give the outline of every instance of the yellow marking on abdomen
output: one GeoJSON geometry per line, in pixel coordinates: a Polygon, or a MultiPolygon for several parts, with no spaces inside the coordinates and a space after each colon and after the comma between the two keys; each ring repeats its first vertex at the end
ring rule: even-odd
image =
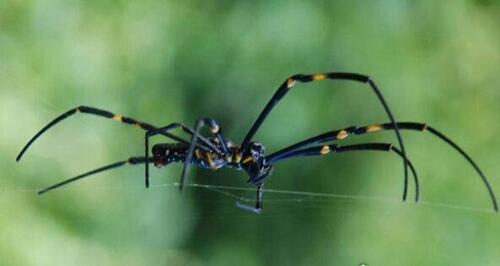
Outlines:
{"type": "Polygon", "coordinates": [[[340,140],[340,139],[344,139],[345,138],[349,135],[347,131],[345,130],[341,130],[337,133],[336,138],[340,140]]]}
{"type": "Polygon", "coordinates": [[[206,158],[210,166],[210,168],[215,168],[215,164],[213,160],[212,155],[209,153],[205,153],[206,158]]]}
{"type": "Polygon", "coordinates": [[[314,74],[313,76],[312,74],[312,79],[316,81],[321,80],[323,80],[327,78],[327,75],[325,74],[314,74]]]}
{"type": "Polygon", "coordinates": [[[254,159],[250,156],[246,157],[242,162],[244,164],[253,160],[254,159]]]}
{"type": "Polygon", "coordinates": [[[326,145],[322,147],[320,151],[320,154],[323,155],[328,154],[330,151],[330,147],[327,145],[326,145]]]}
{"type": "Polygon", "coordinates": [[[383,129],[383,126],[378,124],[374,124],[376,125],[371,125],[367,127],[366,132],[372,132],[379,131],[383,129]]]}
{"type": "Polygon", "coordinates": [[[111,118],[116,121],[122,122],[122,120],[123,116],[118,114],[116,114],[111,118]]]}
{"type": "Polygon", "coordinates": [[[294,86],[296,82],[294,79],[290,78],[287,80],[287,87],[290,88],[294,86]]]}
{"type": "Polygon", "coordinates": [[[200,159],[202,156],[199,149],[195,149],[195,155],[197,159],[200,159]]]}
{"type": "Polygon", "coordinates": [[[235,160],[233,160],[237,163],[239,163],[241,161],[242,157],[241,152],[240,154],[239,152],[235,154],[235,160]]]}

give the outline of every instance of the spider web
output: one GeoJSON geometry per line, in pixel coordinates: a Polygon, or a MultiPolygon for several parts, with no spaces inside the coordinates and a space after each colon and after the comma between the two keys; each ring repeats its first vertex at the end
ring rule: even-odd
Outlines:
{"type": "MultiPolygon", "coordinates": [[[[403,204],[400,199],[376,196],[367,196],[347,194],[331,193],[324,193],[307,191],[289,190],[266,188],[268,189],[264,189],[265,197],[264,201],[266,205],[302,205],[306,207],[319,207],[338,202],[347,203],[365,203],[374,202],[386,204],[403,204]]],[[[232,186],[195,183],[187,183],[184,188],[195,190],[206,190],[223,196],[230,200],[234,200],[250,204],[254,202],[255,198],[242,194],[245,192],[255,192],[255,188],[251,187],[232,186]]],[[[404,204],[414,204],[425,207],[451,210],[494,214],[495,212],[488,208],[479,208],[433,201],[428,201],[422,200],[417,203],[408,202],[404,204]]],[[[115,186],[85,187],[66,187],[60,188],[57,190],[72,191],[99,190],[132,190],[145,189],[142,185],[115,186]]],[[[7,189],[3,188],[0,192],[4,198],[10,193],[37,193],[41,188],[11,189],[7,189]]],[[[171,189],[180,187],[180,183],[176,182],[166,182],[166,183],[150,185],[150,189],[171,189]]],[[[264,213],[268,210],[264,209],[264,213]]],[[[237,210],[236,206],[233,207],[237,210]]]]}

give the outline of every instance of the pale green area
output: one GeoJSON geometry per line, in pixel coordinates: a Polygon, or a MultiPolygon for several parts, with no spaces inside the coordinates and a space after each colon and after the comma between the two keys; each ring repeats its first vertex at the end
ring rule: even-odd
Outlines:
{"type": "MultiPolygon", "coordinates": [[[[41,138],[18,164],[13,160],[26,141],[41,127],[62,112],[81,104],[100,107],[162,125],[176,120],[192,124],[197,117],[208,116],[220,121],[227,136],[238,143],[279,84],[290,74],[332,71],[351,71],[369,74],[377,81],[398,120],[429,122],[463,146],[478,162],[500,193],[500,114],[500,5],[498,1],[251,1],[45,1],[4,1],[0,1],[0,227],[0,265],[358,265],[363,262],[369,265],[498,265],[500,258],[500,217],[489,212],[491,205],[484,186],[470,166],[450,148],[428,134],[404,132],[408,152],[420,172],[423,201],[477,209],[470,211],[399,202],[402,191],[402,163],[393,155],[385,153],[359,153],[293,160],[279,164],[267,184],[267,188],[342,194],[371,198],[366,200],[305,200],[301,203],[270,201],[278,197],[290,199],[298,196],[266,194],[265,212],[259,216],[234,208],[234,199],[207,190],[189,189],[181,195],[175,187],[143,189],[143,167],[127,167],[96,176],[39,198],[34,190],[94,168],[143,152],[143,131],[98,118],[79,115],[58,126],[41,138]]],[[[362,84],[335,81],[296,86],[269,118],[257,137],[271,151],[302,139],[331,129],[388,121],[372,92],[362,84]]],[[[245,173],[225,170],[215,172],[193,170],[189,180],[193,182],[245,187],[245,173]]],[[[177,182],[181,167],[175,166],[152,172],[154,185],[177,182]]],[[[357,143],[365,141],[396,142],[392,132],[352,138],[344,143],[357,143]]]]}

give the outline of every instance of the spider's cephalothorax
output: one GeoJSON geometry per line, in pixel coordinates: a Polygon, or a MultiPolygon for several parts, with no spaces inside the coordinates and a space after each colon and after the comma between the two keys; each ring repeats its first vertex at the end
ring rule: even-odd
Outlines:
{"type": "Polygon", "coordinates": [[[262,211],[263,186],[266,179],[272,172],[274,163],[287,159],[305,156],[318,156],[336,153],[355,151],[391,151],[400,156],[404,164],[404,178],[403,201],[407,196],[408,181],[407,174],[408,166],[414,176],[415,188],[415,200],[418,201],[419,193],[419,185],[417,176],[413,167],[406,155],[402,139],[399,130],[407,130],[428,131],[450,145],[468,161],[480,176],[490,195],[494,210],[498,210],[496,198],[492,188],[485,176],[477,165],[468,154],[446,136],[435,129],[425,124],[413,122],[396,122],[386,102],[376,84],[370,77],[355,73],[334,72],[307,75],[301,74],[291,76],[284,81],[266,105],[249,130],[239,146],[234,145],[225,138],[216,120],[206,118],[198,120],[194,128],[189,127],[179,123],[172,123],[163,127],[159,127],[127,117],[121,116],[105,110],[86,106],[79,106],[68,111],[56,118],[32,137],[17,156],[16,161],[20,160],[23,155],[33,142],[48,129],[64,119],[76,113],[84,113],[109,118],[127,124],[133,125],[146,131],[144,156],[134,157],[108,165],[66,180],[39,191],[40,194],[93,174],[128,164],[145,164],[145,185],[149,188],[149,162],[158,167],[162,167],[174,162],[179,162],[184,164],[179,185],[181,190],[186,181],[188,165],[193,164],[201,168],[218,169],[225,166],[245,171],[249,177],[248,183],[255,185],[257,194],[255,207],[237,203],[238,207],[258,213],[262,211]],[[329,131],[301,141],[266,156],[263,145],[252,140],[254,136],[266,118],[272,110],[297,82],[304,83],[326,79],[349,80],[368,84],[378,98],[390,121],[386,123],[363,126],[353,126],[338,130],[329,131]],[[395,132],[399,145],[399,149],[388,143],[365,143],[350,145],[340,145],[331,142],[340,141],[350,136],[382,131],[391,130],[395,132]],[[177,142],[167,143],[153,145],[152,156],[150,159],[149,138],[156,135],[161,135],[177,142]],[[192,137],[189,141],[175,135],[170,132],[176,128],[180,128],[192,137]],[[202,127],[208,127],[211,133],[210,137],[205,137],[200,133],[202,127]]]}
{"type": "Polygon", "coordinates": [[[247,153],[243,154],[243,158],[241,162],[241,167],[245,170],[249,177],[247,182],[252,184],[257,185],[265,178],[271,174],[273,169],[272,165],[268,164],[265,157],[265,149],[263,145],[255,142],[251,142],[247,153]]]}

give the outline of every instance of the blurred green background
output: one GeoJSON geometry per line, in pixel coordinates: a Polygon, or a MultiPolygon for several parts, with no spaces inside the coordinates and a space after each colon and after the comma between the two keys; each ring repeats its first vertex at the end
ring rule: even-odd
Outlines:
{"type": "MultiPolygon", "coordinates": [[[[403,132],[407,150],[421,177],[423,203],[401,202],[402,176],[401,161],[393,154],[369,152],[290,160],[277,165],[265,188],[349,195],[365,199],[321,198],[265,193],[264,214],[257,215],[234,208],[234,199],[213,191],[191,188],[181,194],[173,184],[180,177],[180,165],[152,171],[153,189],[143,188],[143,168],[129,166],[95,176],[40,197],[35,190],[75,175],[143,152],[143,131],[96,117],[77,115],[54,128],[36,142],[19,164],[13,160],[24,144],[39,129],[62,112],[82,104],[103,108],[162,126],[177,120],[191,125],[197,118],[207,116],[219,120],[228,138],[240,142],[253,121],[278,86],[291,74],[336,71],[348,71],[369,74],[379,85],[398,120],[427,122],[450,136],[472,155],[490,178],[494,188],[500,191],[499,137],[500,87],[500,1],[185,1],[20,1],[0,0],[0,169],[0,265],[361,265],[500,265],[500,217],[490,212],[490,200],[478,176],[454,150],[427,133],[403,132]],[[458,208],[439,207],[431,203],[451,204],[458,208]]],[[[388,121],[382,108],[367,85],[343,81],[328,81],[297,85],[269,117],[256,137],[270,152],[303,139],[333,129],[388,121]]],[[[245,187],[246,174],[228,168],[215,172],[191,168],[190,183],[245,187]]],[[[350,138],[342,143],[395,142],[394,133],[387,132],[350,138]]],[[[254,192],[232,192],[252,199],[254,192]]],[[[158,136],[156,142],[166,141],[158,136]]]]}

